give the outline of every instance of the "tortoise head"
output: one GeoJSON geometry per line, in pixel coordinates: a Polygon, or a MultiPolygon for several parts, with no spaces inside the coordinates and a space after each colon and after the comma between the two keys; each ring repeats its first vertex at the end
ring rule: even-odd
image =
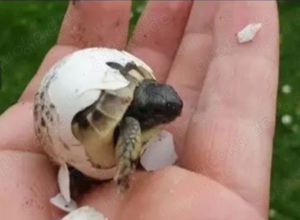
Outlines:
{"type": "Polygon", "coordinates": [[[151,128],[159,125],[164,124],[171,122],[181,115],[182,110],[183,106],[183,102],[175,90],[170,85],[158,83],[157,81],[153,80],[144,80],[139,87],[137,87],[135,91],[133,100],[127,112],[127,115],[135,118],[139,121],[142,128],[151,128]]]}

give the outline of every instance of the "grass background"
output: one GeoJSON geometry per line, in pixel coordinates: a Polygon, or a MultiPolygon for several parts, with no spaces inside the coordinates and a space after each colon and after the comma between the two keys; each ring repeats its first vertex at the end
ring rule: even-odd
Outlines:
{"type": "MultiPolygon", "coordinates": [[[[299,160],[300,154],[300,88],[298,85],[300,82],[300,52],[298,52],[300,45],[300,3],[279,3],[281,42],[280,82],[278,92],[279,98],[277,114],[277,121],[273,162],[270,218],[276,220],[300,220],[300,164],[299,160]],[[281,87],[286,91],[289,90],[292,92],[282,92],[281,87]]],[[[25,3],[17,2],[1,2],[0,7],[0,60],[2,67],[2,87],[0,93],[0,114],[9,106],[15,102],[39,66],[49,48],[53,45],[56,39],[58,30],[67,6],[67,2],[29,2],[25,3]]],[[[135,23],[139,15],[138,11],[141,3],[134,3],[133,12],[133,24],[135,23]]]]}

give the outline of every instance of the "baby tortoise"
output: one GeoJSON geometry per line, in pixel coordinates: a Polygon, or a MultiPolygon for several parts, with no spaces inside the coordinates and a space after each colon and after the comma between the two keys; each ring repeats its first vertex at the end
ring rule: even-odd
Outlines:
{"type": "MultiPolygon", "coordinates": [[[[183,106],[183,102],[173,88],[169,85],[157,82],[150,73],[140,66],[133,63],[128,63],[124,66],[114,62],[106,62],[111,68],[119,70],[122,75],[130,82],[129,86],[116,90],[104,90],[97,101],[93,104],[80,112],[74,117],[72,124],[72,128],[74,135],[86,147],[86,152],[94,166],[100,169],[106,169],[118,165],[117,173],[114,178],[120,187],[121,192],[129,188],[129,175],[135,171],[138,162],[144,150],[145,144],[155,135],[160,131],[160,126],[176,119],[181,114],[183,106]]],[[[74,183],[72,191],[76,191],[76,187],[74,183]]],[[[71,182],[75,179],[71,175],[71,182]]],[[[79,172],[71,172],[77,175],[79,172]]]]}

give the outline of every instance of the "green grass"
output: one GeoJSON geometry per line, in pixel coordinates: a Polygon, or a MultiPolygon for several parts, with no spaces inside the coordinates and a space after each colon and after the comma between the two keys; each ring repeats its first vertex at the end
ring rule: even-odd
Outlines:
{"type": "MultiPolygon", "coordinates": [[[[0,61],[2,64],[2,70],[3,74],[2,79],[2,88],[0,92],[0,113],[2,113],[5,109],[16,101],[38,68],[46,53],[55,42],[67,6],[66,2],[58,2],[39,2],[29,3],[11,2],[13,3],[3,2],[0,5],[0,25],[1,29],[0,40],[0,61]]],[[[144,4],[140,2],[134,2],[133,7],[134,14],[130,28],[130,32],[131,32],[139,16],[136,9],[144,4]]]]}
{"type": "Polygon", "coordinates": [[[2,89],[0,92],[0,112],[4,111],[7,107],[16,101],[25,87],[36,71],[44,57],[44,56],[56,39],[57,35],[57,31],[62,20],[62,16],[66,8],[66,3],[61,2],[51,3],[15,3],[2,2],[0,5],[0,25],[1,29],[0,42],[0,59],[2,63],[2,69],[3,73],[2,80],[2,89]]]}
{"type": "Polygon", "coordinates": [[[273,161],[272,184],[271,205],[276,213],[273,219],[278,220],[293,220],[300,219],[300,165],[299,161],[300,153],[300,97],[300,88],[298,85],[300,81],[300,55],[299,51],[300,41],[299,35],[300,31],[300,4],[290,3],[286,3],[280,6],[281,45],[280,64],[280,81],[277,114],[277,121],[273,161]],[[292,123],[288,125],[284,125],[281,121],[282,115],[290,115],[293,119],[292,123]],[[281,92],[282,85],[290,85],[292,89],[290,94],[285,94],[281,92]]]}
{"type": "MultiPolygon", "coordinates": [[[[300,164],[298,161],[300,157],[300,88],[298,85],[300,82],[300,52],[298,52],[300,45],[300,4],[292,3],[280,4],[281,44],[280,81],[276,132],[273,162],[271,203],[272,215],[274,220],[293,220],[300,219],[300,164]],[[291,124],[286,125],[281,122],[282,115],[287,115],[291,116],[293,120],[291,124]],[[291,93],[285,94],[280,91],[281,85],[288,85],[292,88],[291,93]]],[[[0,5],[0,25],[1,29],[0,40],[0,59],[3,68],[2,89],[0,92],[0,113],[16,101],[36,71],[48,50],[55,42],[61,21],[67,6],[65,2],[56,2],[14,3],[2,2],[0,5]]],[[[136,12],[133,19],[135,23],[139,15],[136,12]]],[[[137,5],[135,2],[135,10],[137,5]]]]}

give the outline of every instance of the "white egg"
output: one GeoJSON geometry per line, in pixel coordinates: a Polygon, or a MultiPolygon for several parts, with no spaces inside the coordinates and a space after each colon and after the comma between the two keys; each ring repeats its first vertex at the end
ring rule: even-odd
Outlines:
{"type": "MultiPolygon", "coordinates": [[[[96,153],[93,151],[88,157],[86,144],[84,147],[73,133],[72,122],[76,114],[85,109],[96,102],[104,90],[112,92],[119,89],[127,87],[130,83],[122,74],[120,70],[114,68],[107,62],[113,62],[118,65],[125,66],[129,63],[133,63],[140,68],[144,69],[143,73],[133,71],[129,71],[139,82],[144,77],[148,79],[155,79],[151,68],[138,58],[124,51],[106,48],[89,48],[77,51],[65,57],[56,63],[46,74],[42,81],[35,97],[34,109],[35,127],[36,132],[41,145],[50,158],[54,162],[60,167],[57,177],[60,192],[50,200],[53,205],[67,212],[73,211],[64,219],[101,219],[102,216],[93,214],[93,210],[88,209],[77,209],[77,203],[71,198],[70,189],[70,179],[68,166],[72,166],[87,176],[100,180],[113,179],[117,172],[117,167],[113,161],[111,168],[103,169],[94,167],[90,159],[95,155],[100,162],[107,159],[107,155],[110,155],[115,161],[114,148],[110,148],[109,154],[103,153],[103,148],[95,148],[101,150],[96,153]],[[93,218],[88,215],[93,215],[93,218]]],[[[153,137],[151,141],[147,144],[145,153],[141,158],[141,162],[147,171],[153,171],[175,163],[177,157],[175,150],[172,135],[164,130],[157,137],[153,137]]],[[[121,120],[130,103],[125,99],[126,105],[118,116],[117,124],[121,120]]],[[[125,97],[129,100],[133,94],[135,87],[132,85],[129,95],[125,97]]],[[[116,109],[122,108],[122,102],[120,102],[116,109]]],[[[98,135],[103,134],[95,129],[98,135]]],[[[111,131],[109,126],[107,134],[111,131]]],[[[111,141],[111,135],[107,140],[111,141]]],[[[99,139],[94,142],[98,144],[99,139]]],[[[114,146],[110,143],[109,147],[114,146]]]]}
{"type": "Polygon", "coordinates": [[[35,108],[36,130],[42,142],[44,149],[54,162],[62,166],[68,164],[76,168],[88,176],[99,179],[111,179],[116,172],[116,168],[102,170],[94,168],[87,157],[83,147],[73,134],[71,127],[72,120],[77,113],[95,102],[99,97],[102,90],[114,90],[126,87],[129,83],[119,71],[108,66],[105,62],[115,62],[124,66],[130,62],[134,62],[148,71],[153,77],[151,68],[141,60],[126,52],[107,48],[90,48],[77,51],[67,56],[55,64],[46,74],[41,84],[35,99],[35,108]]]}

